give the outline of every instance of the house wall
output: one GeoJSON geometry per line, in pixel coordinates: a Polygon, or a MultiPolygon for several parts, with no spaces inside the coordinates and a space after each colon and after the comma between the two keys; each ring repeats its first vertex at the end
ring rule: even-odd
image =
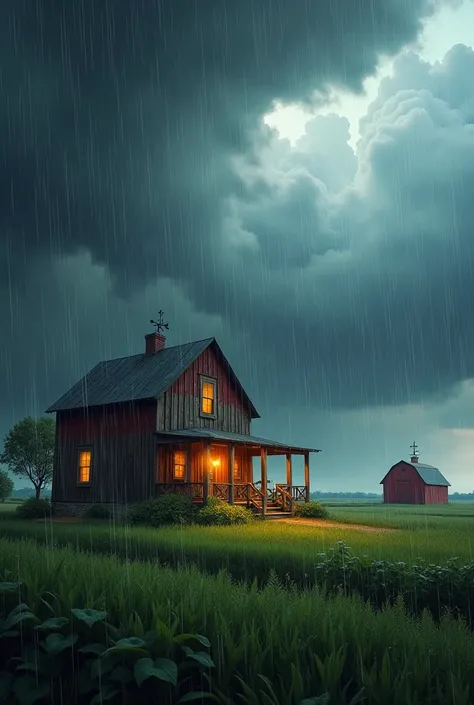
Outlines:
{"type": "Polygon", "coordinates": [[[227,374],[226,368],[210,346],[202,354],[158,400],[157,408],[156,431],[178,430],[184,428],[208,428],[249,435],[250,431],[250,413],[243,400],[232,384],[227,374]],[[200,416],[200,374],[209,376],[217,379],[217,418],[213,419],[200,416]]]}
{"type": "Polygon", "coordinates": [[[425,495],[425,504],[443,504],[448,503],[448,487],[435,485],[426,485],[424,489],[425,495]]]}
{"type": "MultiPolygon", "coordinates": [[[[156,468],[156,481],[160,483],[171,483],[176,481],[173,477],[173,455],[175,449],[186,449],[190,452],[191,482],[199,483],[203,482],[206,457],[206,450],[204,444],[200,442],[186,444],[184,443],[171,445],[165,444],[157,447],[156,468]]],[[[228,483],[228,450],[226,446],[216,445],[211,445],[211,458],[219,461],[219,465],[212,470],[212,481],[219,483],[228,483]]],[[[235,446],[235,458],[242,469],[241,479],[235,479],[235,484],[253,481],[253,471],[251,454],[247,448],[235,446]]]]}
{"type": "Polygon", "coordinates": [[[88,503],[128,503],[153,497],[154,488],[156,401],[92,407],[91,408],[57,413],[57,439],[53,475],[52,500],[56,503],[70,502],[75,504],[88,503]],[[90,446],[92,450],[91,486],[78,486],[78,453],[81,446],[90,446]]]}
{"type": "Polygon", "coordinates": [[[424,490],[425,486],[415,469],[405,462],[400,462],[392,467],[383,482],[384,503],[404,503],[423,504],[425,500],[425,495],[424,490]]]}

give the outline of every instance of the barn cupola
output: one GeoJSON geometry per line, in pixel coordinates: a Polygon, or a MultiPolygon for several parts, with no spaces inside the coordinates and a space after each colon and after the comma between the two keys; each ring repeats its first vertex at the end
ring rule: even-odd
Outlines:
{"type": "Polygon", "coordinates": [[[418,461],[419,454],[418,453],[418,447],[414,441],[411,447],[410,445],[410,447],[412,451],[411,459],[411,463],[417,463],[418,461]]]}
{"type": "Polygon", "coordinates": [[[158,317],[157,321],[150,319],[151,324],[156,327],[156,330],[152,333],[146,335],[145,338],[146,343],[145,348],[145,355],[154,355],[156,354],[165,348],[166,338],[161,332],[169,329],[169,324],[163,322],[163,317],[164,313],[161,309],[158,313],[158,317]]]}

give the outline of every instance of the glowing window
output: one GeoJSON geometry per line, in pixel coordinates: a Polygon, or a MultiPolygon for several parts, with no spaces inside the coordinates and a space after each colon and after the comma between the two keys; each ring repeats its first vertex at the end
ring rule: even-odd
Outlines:
{"type": "Polygon", "coordinates": [[[91,466],[92,454],[91,450],[79,450],[78,475],[78,482],[81,484],[86,484],[90,483],[91,473],[91,466]]]}
{"type": "Polygon", "coordinates": [[[176,450],[174,453],[173,476],[175,480],[181,480],[185,479],[186,469],[186,451],[182,450],[176,450]]]}
{"type": "Polygon", "coordinates": [[[241,468],[239,462],[236,460],[235,459],[234,466],[234,479],[239,480],[241,479],[241,468]]]}
{"type": "Polygon", "coordinates": [[[214,415],[215,411],[215,383],[207,380],[202,380],[201,397],[201,413],[208,415],[214,415]]]}

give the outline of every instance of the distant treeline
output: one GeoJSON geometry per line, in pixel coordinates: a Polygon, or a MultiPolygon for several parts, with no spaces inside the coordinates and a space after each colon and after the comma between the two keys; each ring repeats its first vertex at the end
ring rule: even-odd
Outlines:
{"type": "MultiPolygon", "coordinates": [[[[35,491],[34,487],[22,487],[24,488],[14,489],[10,499],[27,499],[35,496],[35,491]]],[[[41,496],[47,498],[51,498],[51,489],[46,489],[41,492],[41,496]]]]}
{"type": "Polygon", "coordinates": [[[348,500],[352,499],[363,500],[382,500],[382,494],[361,492],[331,492],[315,491],[310,494],[311,499],[315,500],[330,499],[339,499],[348,500]]]}

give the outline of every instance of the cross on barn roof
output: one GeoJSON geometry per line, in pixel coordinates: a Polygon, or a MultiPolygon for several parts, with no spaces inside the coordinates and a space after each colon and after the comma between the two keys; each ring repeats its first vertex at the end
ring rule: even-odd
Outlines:
{"type": "Polygon", "coordinates": [[[164,323],[163,320],[164,313],[161,309],[158,313],[158,320],[156,321],[152,319],[150,319],[150,323],[155,326],[156,326],[156,333],[161,333],[161,331],[165,329],[169,330],[169,323],[164,323]]]}
{"type": "Polygon", "coordinates": [[[414,442],[410,447],[410,448],[412,451],[412,455],[413,457],[417,456],[417,451],[418,447],[414,440],[414,442]]]}

